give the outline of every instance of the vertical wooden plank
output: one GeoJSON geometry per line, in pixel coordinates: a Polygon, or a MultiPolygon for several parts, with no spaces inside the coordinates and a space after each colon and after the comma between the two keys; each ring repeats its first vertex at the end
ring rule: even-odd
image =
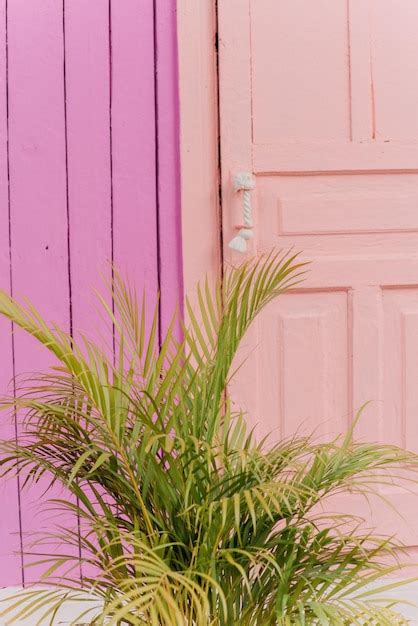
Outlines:
{"type": "MultiPolygon", "coordinates": [[[[65,95],[68,199],[70,289],[72,330],[75,337],[81,332],[96,341],[111,355],[113,349],[111,324],[98,314],[98,303],[94,292],[97,288],[107,297],[101,279],[107,281],[111,279],[112,239],[110,133],[110,39],[108,3],[101,0],[92,0],[87,4],[82,0],[64,0],[65,95]]],[[[86,574],[86,566],[82,566],[82,574],[86,574]]]]}
{"type": "Polygon", "coordinates": [[[191,2],[187,0],[178,0],[177,30],[179,53],[180,133],[181,189],[181,213],[183,276],[184,292],[192,296],[197,281],[207,274],[213,279],[219,276],[221,269],[221,221],[219,211],[218,129],[216,37],[217,31],[215,2],[191,2]]]}
{"type": "Polygon", "coordinates": [[[179,143],[178,78],[176,24],[176,4],[171,0],[155,0],[154,19],[155,27],[156,96],[156,115],[158,164],[157,177],[159,241],[159,262],[161,297],[161,321],[162,329],[166,328],[170,320],[174,306],[179,302],[182,290],[180,219],[179,160],[179,143]]]}
{"type": "Polygon", "coordinates": [[[84,0],[65,0],[64,5],[65,45],[65,72],[69,224],[72,317],[73,332],[82,331],[111,346],[111,334],[109,325],[101,324],[97,312],[97,303],[93,290],[100,287],[100,274],[110,279],[112,254],[111,231],[111,178],[110,155],[110,109],[109,105],[110,71],[109,57],[110,49],[108,3],[101,0],[90,0],[87,5],[84,0]]]}
{"type": "Polygon", "coordinates": [[[122,3],[113,0],[110,5],[111,15],[111,120],[112,142],[113,252],[116,267],[129,276],[140,294],[145,288],[150,301],[158,292],[157,255],[156,172],[154,65],[154,54],[153,3],[134,0],[126,0],[122,3]]]}
{"type": "MultiPolygon", "coordinates": [[[[241,171],[252,173],[252,105],[251,82],[251,0],[218,0],[219,53],[219,102],[220,112],[219,119],[221,143],[220,150],[220,168],[222,199],[223,260],[227,263],[238,264],[243,260],[241,255],[228,247],[228,243],[237,232],[237,226],[242,225],[242,195],[233,190],[232,175],[241,171]]],[[[248,420],[250,427],[259,426],[258,432],[262,431],[261,420],[264,416],[259,416],[254,390],[262,376],[258,358],[253,360],[247,357],[255,351],[260,342],[259,324],[257,320],[250,329],[241,345],[237,360],[240,364],[240,375],[232,380],[230,387],[231,397],[248,410],[248,420]]],[[[248,256],[255,254],[257,249],[257,240],[251,239],[248,246],[248,256]]],[[[255,211],[255,221],[257,221],[257,211],[255,211]]]]}
{"type": "MultiPolygon", "coordinates": [[[[234,191],[231,175],[240,171],[252,172],[252,114],[251,69],[251,23],[250,0],[221,0],[218,4],[219,42],[219,100],[222,113],[220,117],[221,155],[222,201],[224,205],[223,217],[224,247],[224,258],[229,261],[241,259],[240,254],[232,252],[227,244],[236,232],[236,227],[242,223],[242,196],[234,191]]],[[[249,241],[249,255],[254,254],[256,247],[255,239],[249,241]]]]}
{"type": "MultiPolygon", "coordinates": [[[[29,3],[25,0],[13,0],[9,5],[8,37],[9,43],[9,87],[10,181],[11,220],[14,293],[18,296],[23,294],[36,303],[47,316],[65,328],[69,329],[65,146],[63,70],[63,24],[62,3],[55,0],[45,0],[41,3],[29,3]]],[[[40,485],[22,495],[22,518],[24,551],[27,552],[36,532],[51,524],[51,513],[48,517],[39,515],[39,502],[45,485],[40,485]]],[[[15,360],[17,373],[43,370],[51,364],[51,356],[37,345],[35,341],[22,333],[15,332],[15,360]]],[[[41,571],[34,568],[25,572],[25,580],[36,580],[41,571]]],[[[24,553],[25,564],[32,559],[24,553]]]]}
{"type": "MultiPolygon", "coordinates": [[[[9,232],[8,152],[8,143],[7,64],[7,6],[5,0],[1,0],[0,5],[0,287],[10,292],[11,286],[9,232]]],[[[14,553],[20,550],[20,530],[18,490],[19,485],[17,479],[11,479],[0,483],[0,502],[1,506],[0,525],[0,586],[18,584],[22,583],[22,572],[20,555],[14,553]]],[[[11,324],[4,319],[0,319],[0,342],[1,352],[0,375],[0,396],[13,392],[13,386],[11,382],[13,375],[13,348],[11,330],[11,324]]],[[[10,417],[3,411],[0,415],[0,437],[5,439],[13,438],[15,434],[15,426],[10,417]]]]}

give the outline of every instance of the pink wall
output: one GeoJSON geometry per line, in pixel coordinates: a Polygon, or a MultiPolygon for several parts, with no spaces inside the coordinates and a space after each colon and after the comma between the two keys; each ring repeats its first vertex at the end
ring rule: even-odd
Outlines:
{"type": "MultiPolygon", "coordinates": [[[[106,328],[100,327],[90,289],[98,283],[98,273],[109,273],[108,261],[112,259],[122,271],[126,271],[140,290],[145,286],[150,293],[162,289],[161,318],[164,325],[181,288],[180,267],[177,74],[176,59],[175,0],[37,0],[0,0],[0,285],[15,294],[28,296],[46,316],[71,330],[99,331],[110,342],[106,328]]],[[[43,523],[36,513],[36,496],[20,492],[14,480],[0,486],[0,585],[17,584],[23,581],[22,565],[28,558],[13,555],[43,523]]],[[[12,337],[9,324],[0,319],[0,391],[5,391],[14,374],[42,369],[50,364],[47,354],[19,331],[12,337]]],[[[15,424],[6,422],[3,414],[2,435],[15,433],[15,424]]]]}

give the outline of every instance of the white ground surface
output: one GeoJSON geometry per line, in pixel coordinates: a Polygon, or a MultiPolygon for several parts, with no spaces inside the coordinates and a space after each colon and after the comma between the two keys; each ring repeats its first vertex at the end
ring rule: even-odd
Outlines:
{"type": "Polygon", "coordinates": [[[416,607],[412,607],[405,605],[401,607],[401,611],[410,621],[410,625],[418,626],[418,582],[416,583],[410,584],[393,592],[393,596],[416,605],[416,607]]]}
{"type": "MultiPolygon", "coordinates": [[[[74,603],[69,603],[66,607],[61,609],[53,622],[54,626],[73,626],[84,622],[75,622],[74,620],[83,612],[88,608],[87,602],[82,602],[78,604],[74,603]]],[[[9,599],[14,595],[17,596],[22,590],[19,588],[0,589],[0,613],[4,606],[15,604],[16,600],[9,599]]],[[[12,624],[18,626],[37,626],[38,622],[42,615],[42,610],[36,616],[34,615],[29,619],[22,619],[12,624]]],[[[0,626],[9,626],[8,617],[0,617],[0,626]]],[[[42,626],[49,626],[50,622],[51,621],[47,620],[42,622],[42,626]]],[[[91,607],[97,606],[97,603],[92,602],[91,607]]],[[[84,623],[88,623],[88,617],[84,623]]]]}
{"type": "MultiPolygon", "coordinates": [[[[417,605],[417,607],[405,606],[400,607],[400,611],[410,620],[410,624],[414,626],[418,626],[418,582],[417,582],[398,589],[389,595],[417,605]]],[[[86,603],[82,603],[81,607],[73,606],[62,610],[56,618],[54,622],[54,626],[75,625],[74,619],[79,615],[81,611],[86,609],[86,603]]],[[[19,590],[9,588],[0,590],[0,607],[4,606],[3,602],[5,598],[9,598],[13,593],[19,590]]],[[[14,623],[19,626],[36,626],[37,620],[34,616],[27,620],[22,620],[14,623]]],[[[7,626],[7,620],[0,617],[0,626],[7,626]]],[[[42,626],[49,626],[49,622],[45,622],[42,626]]]]}

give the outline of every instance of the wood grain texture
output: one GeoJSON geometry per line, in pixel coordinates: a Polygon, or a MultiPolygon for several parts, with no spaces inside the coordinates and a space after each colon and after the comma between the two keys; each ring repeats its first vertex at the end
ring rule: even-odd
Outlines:
{"type": "MultiPolygon", "coordinates": [[[[17,0],[9,4],[8,19],[9,65],[9,126],[11,233],[14,295],[28,297],[45,311],[48,317],[68,331],[70,327],[69,311],[65,147],[62,6],[53,0],[47,0],[40,5],[17,0]]],[[[43,481],[37,488],[22,493],[22,521],[24,561],[26,567],[36,534],[43,531],[51,518],[56,517],[50,513],[40,514],[40,501],[47,483],[43,481]]],[[[47,350],[41,350],[33,338],[16,329],[15,338],[15,373],[37,372],[55,363],[47,350]]],[[[41,569],[24,570],[25,581],[36,579],[41,569]]],[[[47,497],[60,497],[62,491],[49,492],[47,497]]]]}
{"type": "Polygon", "coordinates": [[[169,324],[172,313],[172,302],[178,298],[178,278],[181,274],[182,254],[180,238],[171,236],[180,222],[180,180],[176,173],[179,168],[179,145],[177,134],[179,119],[177,42],[176,33],[172,26],[176,19],[176,3],[171,0],[155,0],[155,42],[156,62],[159,68],[158,79],[155,86],[156,92],[156,107],[158,126],[156,135],[158,156],[157,165],[157,184],[159,227],[158,227],[161,303],[161,319],[162,331],[169,324]],[[167,106],[168,101],[172,106],[167,106]]]}
{"type": "MultiPolygon", "coordinates": [[[[11,288],[10,246],[9,235],[9,187],[8,183],[9,167],[8,134],[7,69],[7,52],[6,1],[2,0],[0,4],[0,179],[0,283],[10,294],[11,288]]],[[[0,487],[0,500],[2,504],[2,513],[0,517],[0,563],[0,587],[9,584],[21,584],[22,578],[21,559],[16,557],[14,553],[20,550],[20,504],[18,494],[18,482],[15,478],[2,483],[0,487]]],[[[1,351],[0,374],[0,386],[3,392],[13,393],[12,379],[14,374],[13,357],[14,346],[10,323],[4,319],[0,319],[0,341],[1,351]]],[[[15,437],[15,416],[3,417],[0,423],[0,437],[5,438],[15,437]]]]}
{"type": "Polygon", "coordinates": [[[156,143],[155,76],[154,8],[152,2],[139,2],[135,0],[127,0],[123,3],[111,2],[111,30],[112,36],[111,61],[112,190],[113,206],[113,229],[114,263],[123,272],[128,272],[141,294],[144,287],[152,298],[157,293],[159,281],[158,268],[157,159],[156,143]]]}
{"type": "MultiPolygon", "coordinates": [[[[159,285],[163,290],[162,300],[166,317],[181,296],[178,147],[176,45],[176,22],[173,3],[105,0],[45,0],[41,3],[28,3],[24,0],[0,1],[0,286],[31,299],[48,320],[56,322],[75,334],[82,331],[112,348],[112,328],[100,321],[92,291],[100,286],[102,275],[109,280],[113,261],[142,294],[143,289],[155,300],[159,285]],[[161,262],[159,249],[165,249],[165,261],[161,262]],[[9,246],[9,206],[11,239],[9,246]]],[[[23,541],[25,564],[30,539],[51,522],[38,514],[42,488],[23,494],[20,509],[17,482],[1,485],[1,501],[4,511],[0,524],[0,586],[36,579],[39,570],[22,573],[20,556],[12,553],[23,541]]],[[[48,354],[22,333],[16,332],[13,343],[10,326],[0,320],[0,344],[3,358],[0,373],[1,394],[5,392],[13,374],[13,360],[17,374],[39,371],[53,364],[48,354]]],[[[14,425],[2,414],[2,435],[14,436],[14,425]]]]}
{"type": "Polygon", "coordinates": [[[112,239],[112,217],[109,96],[110,88],[110,48],[108,3],[98,0],[92,0],[88,5],[82,0],[64,2],[65,104],[68,232],[69,236],[69,275],[71,291],[71,323],[73,332],[81,331],[100,337],[112,350],[111,329],[97,318],[97,303],[92,290],[97,285],[99,272],[107,282],[111,279],[112,239]]]}
{"type": "Polygon", "coordinates": [[[191,296],[195,293],[196,283],[206,275],[213,281],[219,276],[221,265],[221,250],[222,222],[219,212],[218,126],[216,41],[217,25],[215,5],[211,0],[192,2],[188,0],[177,0],[178,18],[180,121],[181,200],[182,246],[184,291],[191,296]]]}

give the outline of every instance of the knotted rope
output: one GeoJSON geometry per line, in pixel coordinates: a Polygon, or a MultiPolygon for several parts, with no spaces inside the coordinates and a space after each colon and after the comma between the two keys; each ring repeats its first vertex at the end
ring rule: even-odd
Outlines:
{"type": "Polygon", "coordinates": [[[229,248],[244,254],[247,250],[247,240],[251,239],[254,235],[253,230],[253,212],[251,200],[251,192],[255,187],[254,181],[250,173],[242,172],[235,175],[233,178],[234,187],[235,191],[243,191],[243,227],[239,226],[240,229],[236,236],[230,241],[229,248]]]}

